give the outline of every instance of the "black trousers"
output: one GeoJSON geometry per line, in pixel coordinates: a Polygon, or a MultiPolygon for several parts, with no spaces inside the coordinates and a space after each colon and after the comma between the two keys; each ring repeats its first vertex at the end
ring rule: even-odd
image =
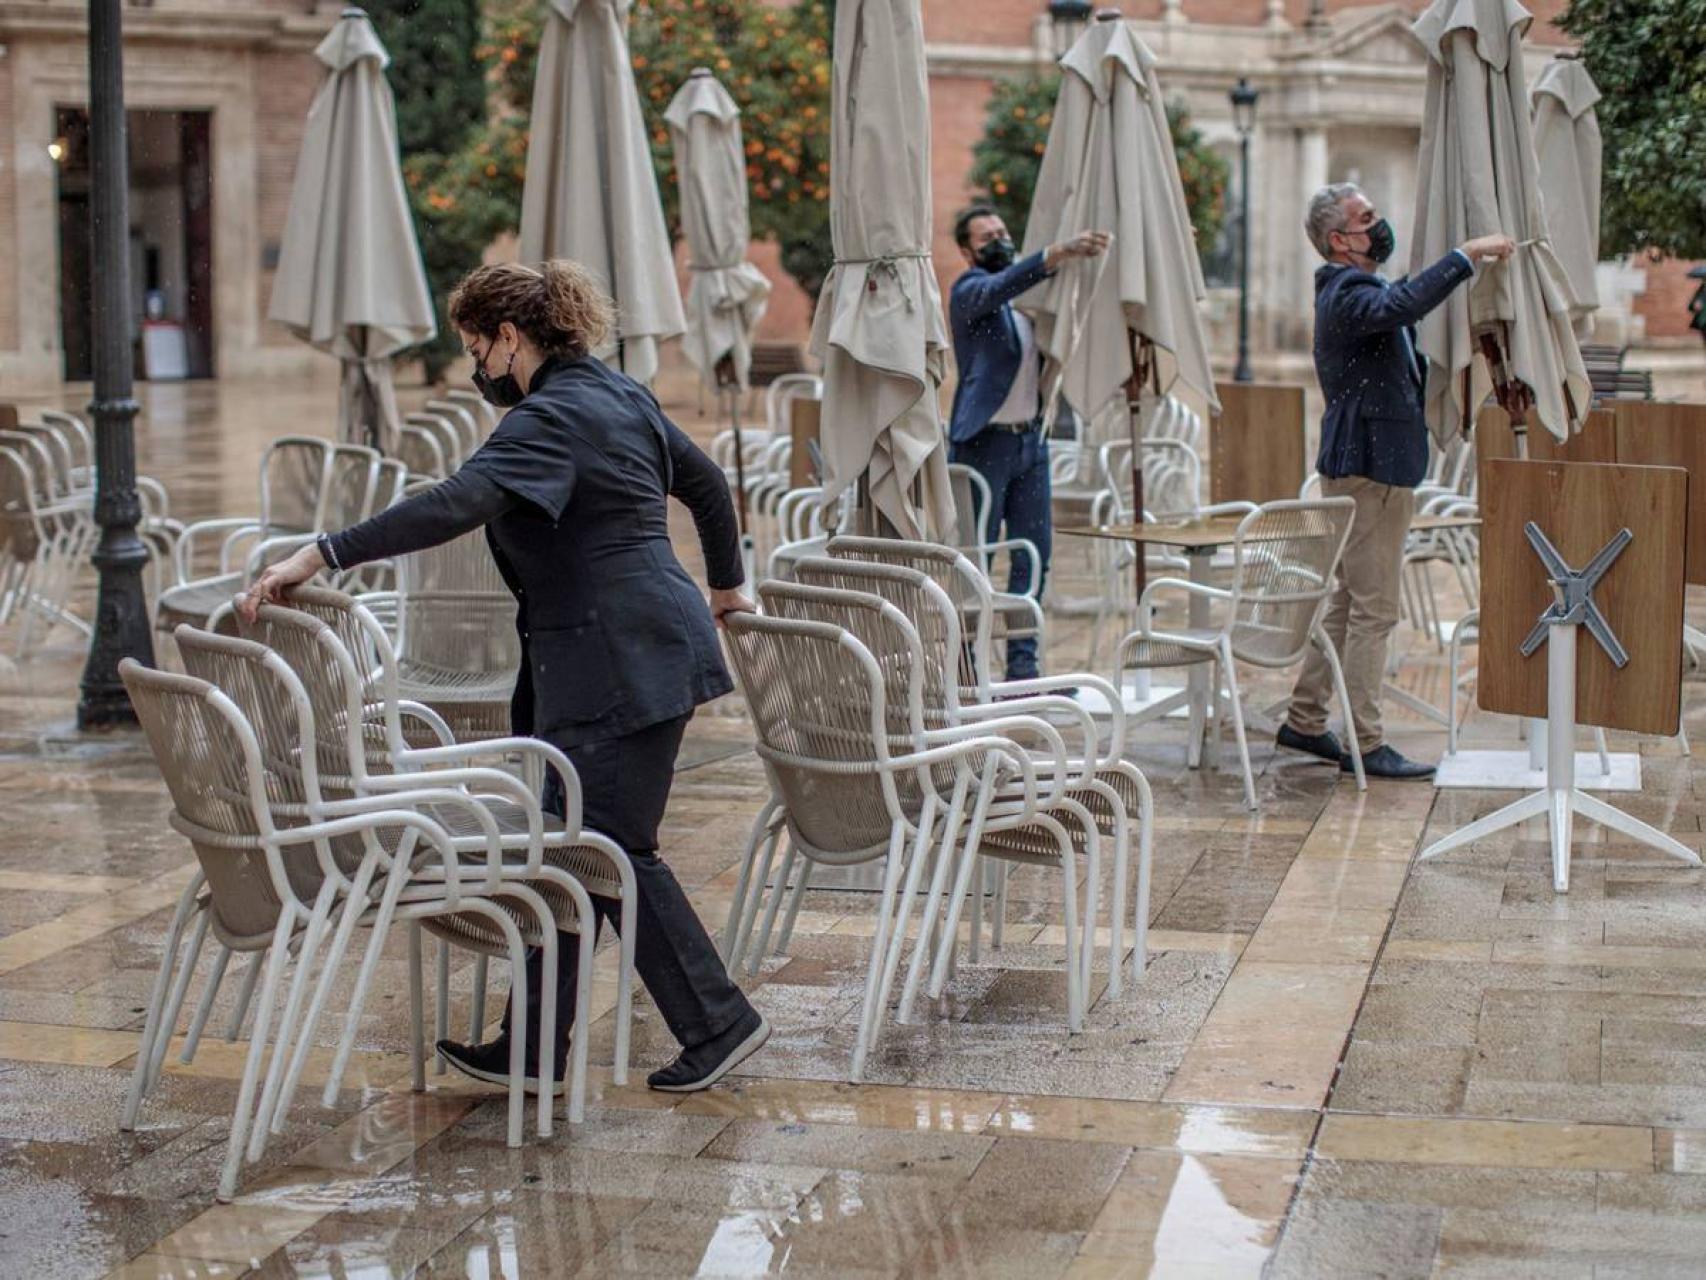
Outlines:
{"type": "MultiPolygon", "coordinates": [[[[686,1048],[694,1047],[727,1031],[751,1008],[744,994],[729,977],[714,944],[670,869],[657,855],[657,832],[673,782],[674,765],[690,714],[619,737],[565,749],[581,781],[584,826],[608,836],[625,850],[633,867],[637,894],[635,952],[636,970],[674,1036],[686,1048]]],[[[556,1059],[561,1068],[575,1014],[579,951],[571,935],[564,935],[558,949],[556,1059]]],[[[528,957],[528,1027],[533,1040],[540,1024],[541,953],[534,948],[528,957]]],[[[590,899],[598,918],[613,930],[619,929],[618,902],[595,895],[590,899]]],[[[542,803],[548,811],[561,815],[565,806],[556,774],[551,772],[542,803]]],[[[502,1024],[507,1037],[514,1011],[512,1001],[502,1024]]]]}

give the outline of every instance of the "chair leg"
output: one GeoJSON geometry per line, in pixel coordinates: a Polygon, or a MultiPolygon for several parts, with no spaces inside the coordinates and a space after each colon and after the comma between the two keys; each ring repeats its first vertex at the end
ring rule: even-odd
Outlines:
{"type": "MultiPolygon", "coordinates": [[[[482,1042],[484,1034],[489,962],[489,957],[482,953],[476,957],[473,978],[472,1002],[469,1025],[469,1042],[477,1044],[482,1042]]],[[[442,1070],[442,1059],[439,1066],[442,1070]]]]}
{"type": "Polygon", "coordinates": [[[1338,654],[1330,638],[1318,624],[1313,634],[1313,638],[1326,657],[1333,675],[1335,692],[1344,713],[1346,727],[1347,747],[1352,759],[1354,773],[1359,791],[1365,791],[1367,786],[1357,728],[1347,688],[1338,654]]]}
{"type": "MultiPolygon", "coordinates": [[[[435,982],[435,1021],[434,1042],[448,1038],[449,1032],[450,974],[450,947],[447,940],[439,938],[437,948],[435,982]]],[[[435,1054],[435,1074],[443,1074],[447,1069],[443,1059],[435,1054]]]]}
{"type": "Polygon", "coordinates": [[[754,868],[754,875],[747,887],[740,920],[738,922],[726,965],[730,972],[737,970],[754,931],[760,903],[770,876],[777,846],[782,834],[778,829],[768,833],[759,862],[754,868]]]}
{"type": "Polygon", "coordinates": [[[790,954],[790,947],[799,914],[816,865],[809,859],[801,858],[798,873],[776,947],[777,954],[790,954]]]}
{"type": "Polygon", "coordinates": [[[258,1161],[263,1152],[283,1079],[315,956],[326,930],[337,896],[336,886],[330,880],[323,882],[302,934],[295,973],[292,978],[275,1037],[276,1046],[269,1063],[251,1135],[247,1157],[250,1162],[258,1161]]]}
{"type": "Polygon", "coordinates": [[[1243,716],[1241,693],[1238,683],[1235,662],[1228,639],[1223,636],[1220,641],[1220,665],[1228,687],[1228,700],[1230,704],[1236,742],[1243,772],[1244,791],[1246,807],[1253,811],[1259,808],[1253,778],[1253,774],[1243,716]]]}
{"type": "Polygon", "coordinates": [[[749,976],[756,976],[768,951],[782,902],[789,896],[789,881],[796,863],[800,860],[796,847],[791,841],[777,874],[764,914],[763,922],[758,939],[748,960],[747,969],[749,976]]]}
{"type": "Polygon", "coordinates": [[[225,1029],[224,1038],[228,1044],[235,1042],[239,1037],[264,966],[265,958],[263,953],[255,952],[247,966],[233,1011],[225,1029]]]}
{"type": "Polygon", "coordinates": [[[850,1078],[853,1083],[860,1082],[870,1046],[875,1036],[875,1025],[879,1020],[876,1005],[888,925],[893,907],[901,871],[905,840],[905,829],[897,822],[894,827],[886,857],[883,888],[868,962],[863,1004],[851,1068],[850,1078]]]}
{"type": "Polygon", "coordinates": [[[1150,906],[1154,816],[1153,792],[1142,772],[1137,775],[1140,801],[1139,816],[1140,826],[1139,843],[1137,899],[1134,911],[1133,969],[1134,980],[1141,980],[1146,970],[1148,921],[1150,906]]]}
{"type": "MultiPolygon", "coordinates": [[[[587,1089],[588,1045],[590,1038],[590,1007],[592,1000],[591,982],[597,921],[595,917],[582,923],[577,942],[579,949],[579,968],[577,976],[576,1011],[571,1034],[569,1071],[568,1120],[571,1125],[584,1122],[587,1089]]],[[[625,1077],[625,1051],[619,1051],[618,1056],[625,1077]]]]}
{"type": "Polygon", "coordinates": [[[1080,951],[1088,940],[1083,937],[1083,926],[1078,915],[1077,859],[1070,840],[1063,829],[1056,827],[1061,850],[1067,983],[1067,1019],[1069,1033],[1075,1034],[1083,1030],[1084,996],[1080,966],[1080,951]]]}
{"type": "Polygon", "coordinates": [[[1114,827],[1114,863],[1110,914],[1108,983],[1107,994],[1111,997],[1120,996],[1123,987],[1125,927],[1124,922],[1127,897],[1127,879],[1129,872],[1131,815],[1127,813],[1116,795],[1113,799],[1114,827]]]}
{"type": "MultiPolygon", "coordinates": [[[[405,881],[404,870],[408,864],[400,857],[393,861],[393,867],[372,922],[371,935],[352,991],[344,1025],[322,1093],[322,1105],[328,1109],[335,1105],[343,1074],[353,1049],[359,1018],[383,949],[385,939],[396,912],[398,899],[405,881]]],[[[512,976],[512,989],[516,982],[512,976]]]]}
{"type": "MultiPolygon", "coordinates": [[[[635,943],[637,904],[630,894],[623,899],[620,910],[621,931],[617,943],[619,969],[617,991],[615,1044],[614,1083],[621,1086],[627,1084],[629,1067],[635,968],[635,943]]],[[[596,942],[596,925],[592,931],[596,942]]]]}
{"type": "Polygon", "coordinates": [[[206,982],[179,1056],[179,1062],[186,1065],[192,1062],[229,964],[232,954],[230,949],[221,945],[216,952],[212,970],[206,982]]]}
{"type": "Polygon", "coordinates": [[[997,864],[996,888],[991,931],[991,950],[1000,951],[1004,944],[1004,933],[1009,879],[1012,868],[1010,864],[1003,862],[997,864]]]}
{"type": "Polygon", "coordinates": [[[265,972],[233,1115],[227,1147],[216,1194],[220,1202],[229,1203],[234,1197],[239,1169],[244,1151],[259,1079],[261,1062],[266,1046],[272,1011],[277,999],[279,985],[287,958],[294,913],[286,910],[281,912],[272,940],[264,955],[265,972]]]}
{"type": "Polygon", "coordinates": [[[779,808],[777,801],[773,798],[767,801],[755,820],[743,855],[739,874],[730,905],[727,920],[721,941],[722,960],[728,968],[733,969],[738,961],[735,948],[736,932],[744,913],[746,898],[750,888],[754,864],[761,843],[769,837],[771,823],[779,808]]]}
{"type": "Polygon", "coordinates": [[[283,1087],[272,1120],[274,1133],[282,1132],[284,1118],[292,1104],[332,985],[341,967],[341,963],[355,928],[365,910],[375,865],[369,857],[358,868],[349,894],[345,900],[312,997],[302,1030],[291,1053],[283,1087]]]}
{"type": "MultiPolygon", "coordinates": [[[[919,881],[928,858],[935,821],[935,798],[931,796],[926,798],[920,817],[916,839],[908,859],[904,883],[896,910],[896,921],[883,964],[883,970],[877,997],[877,1017],[886,1012],[894,979],[899,967],[900,956],[904,947],[911,906],[917,895],[919,881]]],[[[921,921],[919,934],[922,938],[923,926],[921,921]]]]}
{"type": "MultiPolygon", "coordinates": [[[[911,1023],[913,1005],[923,976],[925,959],[929,954],[943,892],[955,862],[956,841],[963,818],[969,775],[962,773],[948,811],[944,816],[943,835],[939,845],[930,887],[920,919],[919,936],[909,965],[897,1019],[903,1024],[911,1023]]],[[[973,835],[981,831],[981,816],[987,806],[993,783],[992,777],[986,779],[980,790],[973,822],[973,835]]]]}
{"type": "Polygon", "coordinates": [[[178,967],[173,986],[165,1007],[157,1036],[154,1041],[148,1067],[146,1089],[151,1091],[157,1084],[169,1043],[174,1032],[187,994],[187,989],[196,969],[208,930],[210,912],[205,910],[199,913],[187,947],[178,967]]]}
{"type": "Polygon", "coordinates": [[[411,921],[408,927],[408,970],[410,1014],[409,1048],[411,1064],[411,1089],[417,1093],[424,1093],[426,1086],[424,1065],[423,1026],[424,1017],[422,937],[420,921],[411,921]]]}
{"type": "Polygon", "coordinates": [[[184,927],[191,913],[196,910],[197,896],[203,879],[198,873],[181,894],[165,940],[161,961],[150,995],[144,1027],[132,1073],[131,1083],[121,1112],[120,1129],[126,1132],[132,1131],[146,1087],[156,1039],[167,1034],[163,1029],[165,1003],[175,967],[179,960],[179,947],[184,927]]]}

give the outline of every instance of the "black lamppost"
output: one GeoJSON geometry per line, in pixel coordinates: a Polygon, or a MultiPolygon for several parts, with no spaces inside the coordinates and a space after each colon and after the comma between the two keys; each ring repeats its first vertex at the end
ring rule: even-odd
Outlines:
{"type": "Polygon", "coordinates": [[[93,558],[99,574],[98,605],[89,655],[82,678],[77,717],[79,728],[92,729],[135,723],[136,717],[116,668],[127,655],[152,666],[153,654],[141,575],[148,555],[135,530],[141,513],[135,482],[134,419],[139,408],[133,397],[130,288],[127,136],[123,90],[120,0],[89,0],[91,223],[93,289],[93,399],[90,409],[94,422],[97,481],[95,517],[103,532],[93,558]]]}
{"type": "Polygon", "coordinates": [[[1094,7],[1090,0],[1049,0],[1047,10],[1051,25],[1053,53],[1058,57],[1065,54],[1088,24],[1094,7]]]}
{"type": "Polygon", "coordinates": [[[1242,76],[1229,94],[1233,112],[1234,124],[1240,143],[1239,272],[1238,351],[1233,377],[1235,382],[1247,383],[1253,380],[1249,357],[1249,253],[1250,237],[1249,214],[1250,162],[1250,142],[1254,129],[1258,91],[1242,76]]]}

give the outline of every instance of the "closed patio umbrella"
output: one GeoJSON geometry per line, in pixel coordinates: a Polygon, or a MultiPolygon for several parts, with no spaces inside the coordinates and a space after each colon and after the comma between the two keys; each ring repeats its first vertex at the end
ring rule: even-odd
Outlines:
{"type": "Polygon", "coordinates": [[[1540,188],[1548,232],[1569,287],[1571,315],[1579,338],[1591,330],[1591,318],[1599,303],[1595,273],[1599,252],[1602,147],[1595,106],[1601,95],[1584,64],[1572,53],[1559,55],[1540,70],[1532,91],[1532,122],[1540,188]]]}
{"type": "Polygon", "coordinates": [[[341,438],[393,452],[401,421],[392,381],[391,357],[435,336],[436,322],[400,169],[393,99],[383,72],[390,59],[362,9],[347,9],[315,51],[329,72],[311,104],[296,169],[269,313],[301,339],[343,361],[340,419],[341,438]]]}
{"type": "Polygon", "coordinates": [[[820,434],[826,494],[832,499],[865,477],[869,507],[877,528],[904,538],[944,537],[953,526],[954,512],[938,395],[948,345],[939,290],[930,259],[931,171],[925,58],[918,0],[841,0],[836,12],[832,73],[831,222],[835,263],[823,287],[813,325],[812,349],[824,364],[820,434]]]}
{"type": "Polygon", "coordinates": [[[658,344],[683,332],[685,323],[638,91],[633,78],[626,32],[630,0],[550,0],[541,40],[532,110],[519,242],[523,261],[571,258],[595,273],[609,289],[618,311],[618,332],[598,356],[649,385],[658,370],[658,344]]]}
{"type": "Polygon", "coordinates": [[[1032,317],[1039,346],[1058,372],[1059,389],[1078,414],[1091,419],[1122,391],[1142,363],[1151,386],[1164,392],[1176,377],[1218,407],[1199,304],[1206,292],[1153,54],[1118,15],[1093,23],[1061,59],[1062,79],[1026,231],[1023,253],[1028,255],[1089,228],[1112,232],[1112,243],[1103,258],[1073,260],[1020,298],[1017,305],[1032,317]]]}
{"type": "Polygon", "coordinates": [[[1469,424],[1477,407],[1492,392],[1517,424],[1525,424],[1530,411],[1560,441],[1580,429],[1590,406],[1591,389],[1571,324],[1569,286],[1543,217],[1523,73],[1521,41],[1532,17],[1516,0],[1437,0],[1413,26],[1429,57],[1411,270],[1419,269],[1471,237],[1502,233],[1518,242],[1516,254],[1504,262],[1479,264],[1475,279],[1421,321],[1417,344],[1427,363],[1425,414],[1434,437],[1443,444],[1469,424]]]}
{"type": "Polygon", "coordinates": [[[738,106],[707,68],[697,68],[676,94],[664,114],[670,131],[680,197],[682,231],[688,247],[691,278],[688,291],[685,351],[707,386],[718,387],[717,366],[727,357],[733,382],[744,391],[748,384],[753,333],[765,309],[771,286],[760,270],[745,259],[750,238],[747,176],[738,106]]]}

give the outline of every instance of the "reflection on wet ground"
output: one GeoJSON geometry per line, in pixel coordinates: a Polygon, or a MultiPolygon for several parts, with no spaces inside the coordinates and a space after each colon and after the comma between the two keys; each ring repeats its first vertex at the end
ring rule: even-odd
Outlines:
{"type": "MultiPolygon", "coordinates": [[[[433,1074],[423,1095],[408,1091],[406,948],[388,950],[337,1105],[323,1110],[310,1086],[231,1206],[212,1201],[243,1048],[211,1034],[187,1068],[172,1056],[134,1134],[115,1128],[167,919],[191,866],[152,764],[134,738],[78,741],[69,728],[81,655],[60,635],[46,654],[0,680],[0,1276],[743,1275],[776,1272],[832,1276],[1436,1275],[1699,1275],[1706,1234],[1706,879],[1590,827],[1581,831],[1570,896],[1551,893],[1542,830],[1516,831],[1417,867],[1417,845],[1499,805],[1501,795],[1376,783],[1361,797],[1333,771],[1253,742],[1263,809],[1247,815],[1234,769],[1187,771],[1180,726],[1146,726],[1131,750],[1156,787],[1158,813],[1148,976],[1112,998],[1099,971],[1085,1032],[1064,1035],[1063,930],[1057,887],[1037,871],[1014,875],[1004,949],[966,966],[913,1026],[889,1026],[862,1088],[843,1084],[872,919],[866,894],[813,891],[790,951],[743,981],[777,1028],[770,1047],[717,1090],[681,1099],[598,1078],[586,1124],[511,1151],[492,1090],[433,1074]]],[[[326,421],[330,387],[225,384],[154,392],[143,438],[144,467],[168,482],[185,516],[248,508],[263,441],[326,421]]],[[[722,922],[747,826],[765,791],[738,708],[713,707],[694,722],[662,840],[706,918],[722,922]]],[[[1644,754],[1648,789],[1619,803],[1698,848],[1706,805],[1675,742],[1623,739],[1644,754]]],[[[1427,698],[1443,694],[1443,658],[1418,635],[1402,681],[1427,698]]],[[[635,1022],[634,1063],[649,1068],[673,1051],[667,1032],[643,999],[635,1022]]],[[[1062,618],[1052,631],[1052,666],[1067,670],[1087,644],[1083,627],[1062,618]]],[[[1444,735],[1400,716],[1394,737],[1403,750],[1437,756],[1444,735]]],[[[452,969],[452,1022],[466,1025],[473,967],[452,969]]],[[[1471,740],[1510,740],[1510,722],[1472,716],[1471,740]]],[[[1283,698],[1284,679],[1255,680],[1255,707],[1283,698]]],[[[593,1061],[610,1061],[609,1017],[594,1024],[593,1061]]],[[[1062,547],[1061,582],[1083,573],[1078,547],[1062,547]]]]}

